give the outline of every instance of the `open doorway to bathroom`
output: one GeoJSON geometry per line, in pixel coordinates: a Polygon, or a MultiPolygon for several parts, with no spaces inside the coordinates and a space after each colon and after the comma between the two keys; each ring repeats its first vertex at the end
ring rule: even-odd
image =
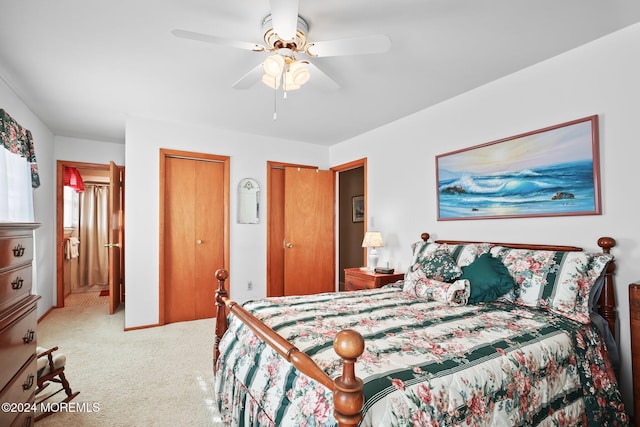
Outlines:
{"type": "Polygon", "coordinates": [[[57,233],[58,237],[57,264],[57,307],[84,305],[109,304],[110,261],[109,256],[110,229],[109,225],[110,209],[109,191],[111,184],[110,165],[59,161],[58,166],[57,201],[57,233]]]}

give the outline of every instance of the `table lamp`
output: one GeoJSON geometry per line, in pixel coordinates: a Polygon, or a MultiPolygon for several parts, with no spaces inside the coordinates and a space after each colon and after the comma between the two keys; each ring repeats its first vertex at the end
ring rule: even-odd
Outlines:
{"type": "Polygon", "coordinates": [[[366,231],[362,244],[362,247],[371,248],[368,257],[368,262],[367,269],[372,272],[377,266],[378,260],[378,254],[376,248],[384,246],[382,236],[380,232],[376,231],[366,231]]]}

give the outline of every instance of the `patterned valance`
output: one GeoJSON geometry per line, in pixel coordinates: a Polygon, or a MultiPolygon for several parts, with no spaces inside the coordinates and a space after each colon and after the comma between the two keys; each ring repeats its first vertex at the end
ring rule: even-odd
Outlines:
{"type": "Polygon", "coordinates": [[[21,126],[8,114],[2,109],[0,109],[0,145],[10,151],[23,157],[30,163],[32,179],[32,187],[35,188],[39,187],[40,183],[36,160],[33,138],[31,132],[21,126]]]}

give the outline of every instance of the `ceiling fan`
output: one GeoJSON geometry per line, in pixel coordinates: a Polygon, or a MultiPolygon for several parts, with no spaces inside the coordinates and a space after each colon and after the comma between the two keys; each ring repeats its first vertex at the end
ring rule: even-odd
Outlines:
{"type": "Polygon", "coordinates": [[[312,75],[314,81],[326,88],[337,89],[339,85],[306,58],[316,58],[336,56],[345,56],[365,54],[384,53],[390,48],[391,42],[388,36],[383,34],[324,41],[308,41],[307,36],[309,27],[306,21],[298,15],[298,0],[270,0],[271,13],[262,21],[264,44],[233,40],[218,36],[177,29],[170,31],[177,37],[270,54],[263,62],[252,69],[231,86],[237,89],[247,89],[260,80],[266,85],[275,89],[282,87],[284,92],[297,89],[309,80],[312,75]],[[296,55],[306,57],[300,60],[296,55]]]}

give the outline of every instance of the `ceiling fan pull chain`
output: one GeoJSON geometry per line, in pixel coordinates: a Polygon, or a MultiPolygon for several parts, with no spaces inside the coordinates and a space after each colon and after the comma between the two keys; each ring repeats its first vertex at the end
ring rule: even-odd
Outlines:
{"type": "Polygon", "coordinates": [[[277,120],[277,90],[278,89],[274,88],[274,94],[273,98],[274,102],[273,121],[277,120]]]}
{"type": "Polygon", "coordinates": [[[288,66],[283,69],[281,80],[282,78],[283,95],[283,99],[286,100],[287,98],[287,81],[286,74],[288,67],[288,66]]]}

